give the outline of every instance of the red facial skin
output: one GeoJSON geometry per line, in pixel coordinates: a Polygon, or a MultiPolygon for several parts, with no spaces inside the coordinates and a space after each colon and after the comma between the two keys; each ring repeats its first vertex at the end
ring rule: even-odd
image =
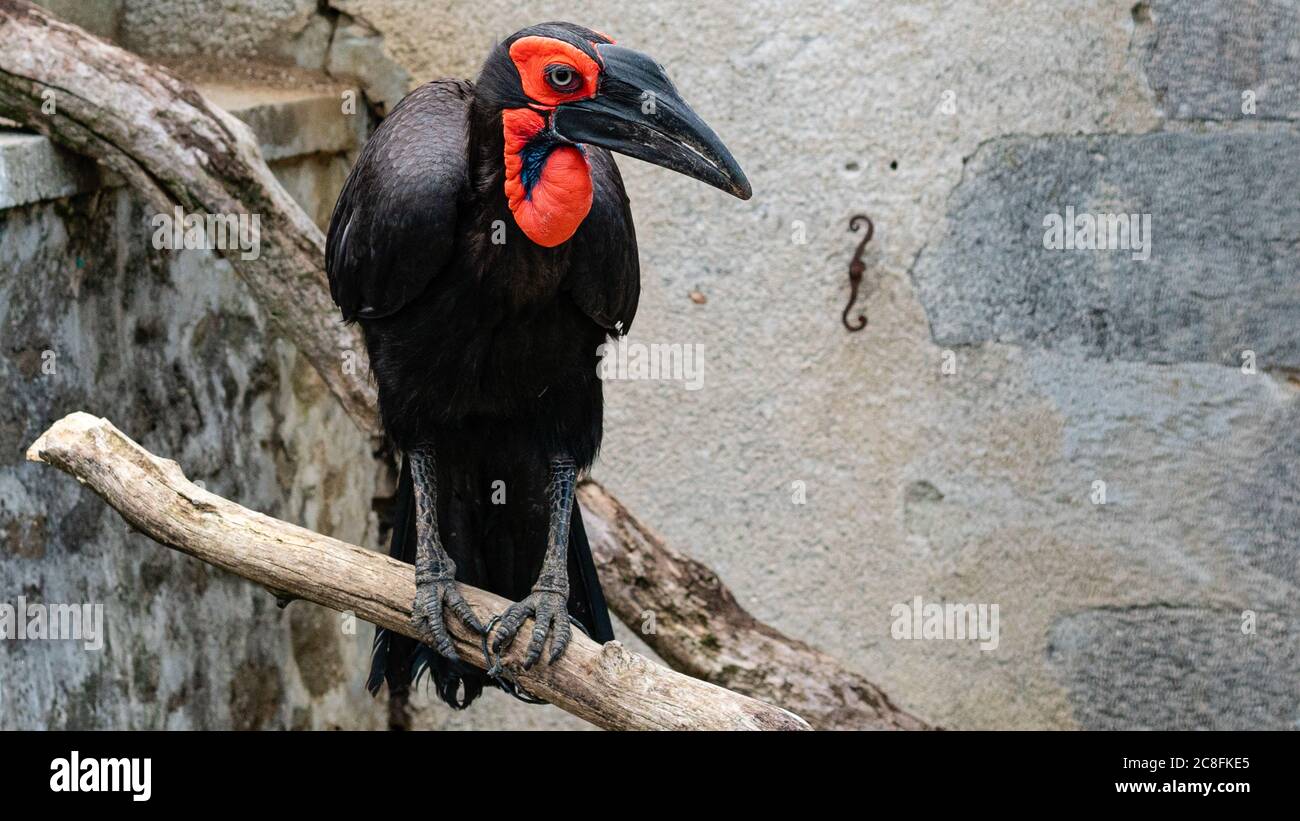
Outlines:
{"type": "Polygon", "coordinates": [[[505,143],[505,189],[510,209],[522,231],[534,242],[544,247],[555,247],[570,239],[591,209],[593,193],[589,167],[584,153],[576,146],[560,146],[551,150],[531,191],[526,190],[521,177],[523,149],[532,137],[544,128],[555,107],[562,103],[596,96],[600,66],[579,49],[567,43],[540,36],[529,36],[515,41],[510,48],[510,55],[518,71],[525,94],[533,101],[532,108],[508,109],[502,112],[505,143]],[[569,66],[581,79],[574,91],[561,93],[552,88],[546,78],[546,67],[557,64],[569,66]]]}
{"type": "Polygon", "coordinates": [[[523,148],[533,136],[545,126],[544,115],[527,108],[507,110],[503,112],[505,136],[505,189],[510,209],[518,225],[532,241],[544,247],[555,247],[570,239],[591,209],[593,193],[590,171],[585,155],[576,146],[561,146],[551,149],[538,179],[530,192],[526,190],[521,176],[523,148]]]}

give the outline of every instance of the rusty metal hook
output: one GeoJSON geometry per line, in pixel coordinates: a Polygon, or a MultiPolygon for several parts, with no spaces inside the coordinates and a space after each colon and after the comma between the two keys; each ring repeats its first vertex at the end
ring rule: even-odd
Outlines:
{"type": "Polygon", "coordinates": [[[866,234],[858,244],[849,268],[849,279],[851,287],[851,294],[842,314],[842,321],[847,330],[851,332],[858,332],[867,326],[868,320],[864,312],[859,314],[857,325],[852,324],[849,319],[849,313],[858,297],[859,290],[866,268],[862,258],[866,246],[874,234],[874,225],[868,216],[860,214],[852,217],[849,222],[849,232],[857,232],[864,222],[867,226],[866,234]]]}

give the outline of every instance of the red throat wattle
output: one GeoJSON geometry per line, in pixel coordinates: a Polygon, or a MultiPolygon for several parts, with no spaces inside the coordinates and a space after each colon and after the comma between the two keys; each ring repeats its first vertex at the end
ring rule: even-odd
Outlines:
{"type": "Polygon", "coordinates": [[[571,238],[590,211],[593,193],[589,166],[583,150],[573,145],[558,145],[547,148],[528,145],[546,126],[556,107],[562,103],[594,97],[597,92],[600,68],[590,56],[571,44],[547,37],[528,36],[511,43],[509,54],[519,74],[522,89],[531,101],[530,108],[506,109],[502,114],[505,142],[505,191],[511,212],[520,228],[533,242],[545,247],[556,247],[571,238]],[[559,90],[546,82],[546,71],[556,66],[572,70],[573,87],[559,90]],[[524,169],[529,151],[533,163],[540,161],[541,166],[524,169]]]}
{"type": "Polygon", "coordinates": [[[586,157],[580,148],[570,145],[561,145],[550,149],[531,187],[526,185],[523,172],[525,147],[546,126],[544,115],[530,109],[508,109],[502,113],[505,136],[505,191],[510,209],[520,229],[534,242],[544,247],[554,247],[570,239],[590,211],[593,195],[590,171],[586,157]]]}

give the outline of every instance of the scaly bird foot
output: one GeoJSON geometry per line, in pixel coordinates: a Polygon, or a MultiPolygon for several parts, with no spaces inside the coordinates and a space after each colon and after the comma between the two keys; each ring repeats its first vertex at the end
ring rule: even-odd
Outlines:
{"type": "Polygon", "coordinates": [[[524,668],[529,669],[540,659],[547,636],[551,635],[551,650],[547,663],[553,663],[563,655],[571,638],[570,617],[567,608],[568,593],[551,590],[536,590],[519,602],[511,605],[501,617],[499,632],[492,647],[494,653],[499,653],[501,649],[510,645],[524,622],[530,615],[535,621],[530,641],[524,660],[524,668]]]}
{"type": "Polygon", "coordinates": [[[417,580],[417,590],[412,611],[412,623],[420,635],[422,642],[433,647],[444,656],[453,661],[459,661],[451,636],[447,629],[443,610],[444,606],[479,635],[484,634],[484,629],[471,608],[460,593],[453,578],[442,576],[435,576],[425,580],[417,580]]]}

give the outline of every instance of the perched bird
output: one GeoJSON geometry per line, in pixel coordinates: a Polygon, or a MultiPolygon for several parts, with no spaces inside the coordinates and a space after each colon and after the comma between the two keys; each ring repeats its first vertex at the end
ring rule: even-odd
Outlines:
{"type": "Polygon", "coordinates": [[[723,143],[683,100],[655,60],[584,27],[558,21],[521,30],[492,49],[476,82],[442,80],[428,83],[402,99],[365,145],[335,205],[328,233],[327,268],[332,295],[346,321],[360,323],[378,390],[382,424],[402,457],[391,554],[416,567],[414,618],[423,643],[379,629],[368,687],[402,693],[427,669],[444,701],[461,709],[479,695],[488,677],[458,659],[445,622],[453,616],[484,632],[454,582],[481,587],[517,601],[501,617],[492,650],[509,645],[528,616],[535,620],[524,664],[540,660],[549,637],[549,663],[560,657],[571,638],[571,616],[598,642],[613,638],[609,618],[574,497],[575,481],[597,454],[602,434],[602,386],[598,374],[598,347],[631,327],[640,291],[638,253],[629,205],[611,150],[678,171],[747,200],[752,189],[723,143]]]}

